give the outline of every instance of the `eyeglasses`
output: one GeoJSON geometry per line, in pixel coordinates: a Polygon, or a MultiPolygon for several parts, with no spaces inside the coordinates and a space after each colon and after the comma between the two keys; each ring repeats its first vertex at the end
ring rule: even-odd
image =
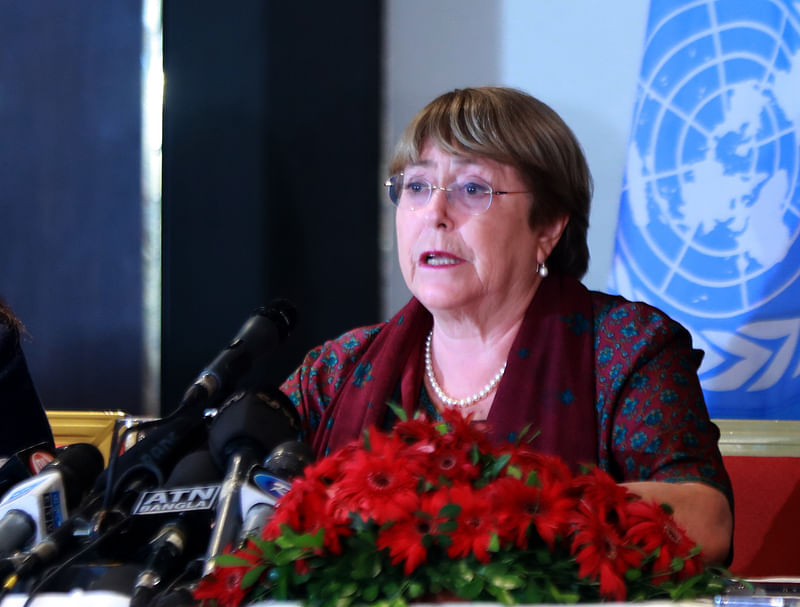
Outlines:
{"type": "Polygon", "coordinates": [[[494,196],[499,195],[531,193],[526,191],[494,191],[492,186],[482,180],[473,178],[463,183],[453,182],[445,187],[433,185],[424,178],[414,177],[406,181],[403,173],[399,173],[388,178],[384,185],[388,188],[388,195],[394,205],[414,210],[424,206],[429,202],[434,190],[440,190],[444,192],[449,203],[459,210],[472,215],[478,215],[487,211],[491,205],[494,196]]]}

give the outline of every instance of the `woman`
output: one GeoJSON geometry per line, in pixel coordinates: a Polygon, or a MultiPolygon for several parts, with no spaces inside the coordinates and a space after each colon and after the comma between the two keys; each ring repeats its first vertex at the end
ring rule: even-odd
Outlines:
{"type": "Polygon", "coordinates": [[[588,266],[587,232],[592,181],[581,149],[570,129],[548,106],[520,91],[500,87],[455,90],[434,100],[415,117],[401,138],[390,164],[389,195],[395,206],[399,262],[413,299],[388,323],[357,329],[311,351],[282,387],[300,410],[309,442],[320,456],[359,436],[372,423],[388,428],[394,419],[386,401],[398,402],[408,414],[421,408],[434,416],[445,406],[455,406],[483,421],[494,441],[513,438],[527,425],[539,432],[532,446],[561,456],[573,466],[596,463],[640,495],[673,505],[676,516],[712,563],[725,560],[731,537],[730,485],[717,448],[718,431],[708,417],[696,372],[702,353],[692,350],[689,333],[654,307],[587,290],[579,281],[588,266]]]}
{"type": "Polygon", "coordinates": [[[26,448],[41,443],[53,444],[53,436],[46,416],[28,371],[26,361],[20,345],[20,334],[23,329],[22,325],[5,302],[0,298],[0,412],[4,420],[0,430],[0,456],[8,456],[26,448]]]}

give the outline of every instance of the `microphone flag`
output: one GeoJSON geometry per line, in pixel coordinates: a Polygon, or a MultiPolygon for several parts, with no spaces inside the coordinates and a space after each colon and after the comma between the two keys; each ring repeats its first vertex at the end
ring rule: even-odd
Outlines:
{"type": "Polygon", "coordinates": [[[689,329],[695,346],[706,353],[698,373],[712,418],[800,420],[800,203],[800,2],[785,0],[651,0],[633,117],[609,289],[633,300],[645,301],[663,310],[689,329]]]}

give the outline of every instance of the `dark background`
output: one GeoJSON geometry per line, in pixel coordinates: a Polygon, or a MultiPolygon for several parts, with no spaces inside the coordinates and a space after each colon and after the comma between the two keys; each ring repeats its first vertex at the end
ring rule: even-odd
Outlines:
{"type": "MultiPolygon", "coordinates": [[[[378,247],[381,3],[369,0],[342,3],[239,0],[235,3],[165,0],[163,8],[165,86],[163,148],[161,413],[172,410],[193,378],[230,340],[255,308],[281,296],[293,302],[299,311],[296,329],[283,346],[260,362],[251,377],[279,384],[311,347],[354,326],[379,321],[378,247]]],[[[49,409],[122,409],[141,412],[143,363],[142,252],[140,125],[141,0],[100,3],[87,0],[55,1],[5,6],[0,32],[5,48],[0,58],[0,174],[3,227],[0,239],[0,291],[26,325],[31,336],[23,344],[43,404],[49,409]]]]}

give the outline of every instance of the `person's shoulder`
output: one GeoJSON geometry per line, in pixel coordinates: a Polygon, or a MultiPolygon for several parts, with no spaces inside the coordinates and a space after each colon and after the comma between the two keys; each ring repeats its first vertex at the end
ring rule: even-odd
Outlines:
{"type": "Polygon", "coordinates": [[[624,352],[629,356],[637,355],[649,358],[667,350],[677,352],[690,352],[697,365],[703,354],[699,351],[694,349],[691,335],[687,328],[657,307],[640,301],[631,301],[621,296],[598,292],[592,292],[594,314],[595,346],[600,358],[608,357],[611,352],[624,352]]]}
{"type": "Polygon", "coordinates": [[[348,361],[356,361],[369,346],[386,323],[381,323],[362,326],[351,329],[334,338],[324,342],[307,353],[305,364],[319,364],[330,367],[339,367],[348,361]]]}
{"type": "Polygon", "coordinates": [[[681,325],[662,310],[650,304],[640,301],[632,301],[621,296],[599,291],[591,291],[592,302],[596,328],[626,327],[630,332],[634,329],[642,330],[646,328],[653,330],[659,329],[671,332],[685,330],[681,325]]]}
{"type": "MultiPolygon", "coordinates": [[[[332,390],[338,390],[340,383],[360,360],[385,323],[359,327],[349,330],[335,338],[326,341],[307,352],[302,362],[280,387],[297,405],[311,392],[318,391],[322,394],[332,390]]],[[[329,394],[321,399],[331,398],[329,394]]]]}
{"type": "Polygon", "coordinates": [[[347,331],[336,338],[325,343],[328,348],[336,348],[341,350],[351,357],[358,357],[372,342],[381,330],[386,325],[385,321],[380,323],[358,327],[347,331]]]}

